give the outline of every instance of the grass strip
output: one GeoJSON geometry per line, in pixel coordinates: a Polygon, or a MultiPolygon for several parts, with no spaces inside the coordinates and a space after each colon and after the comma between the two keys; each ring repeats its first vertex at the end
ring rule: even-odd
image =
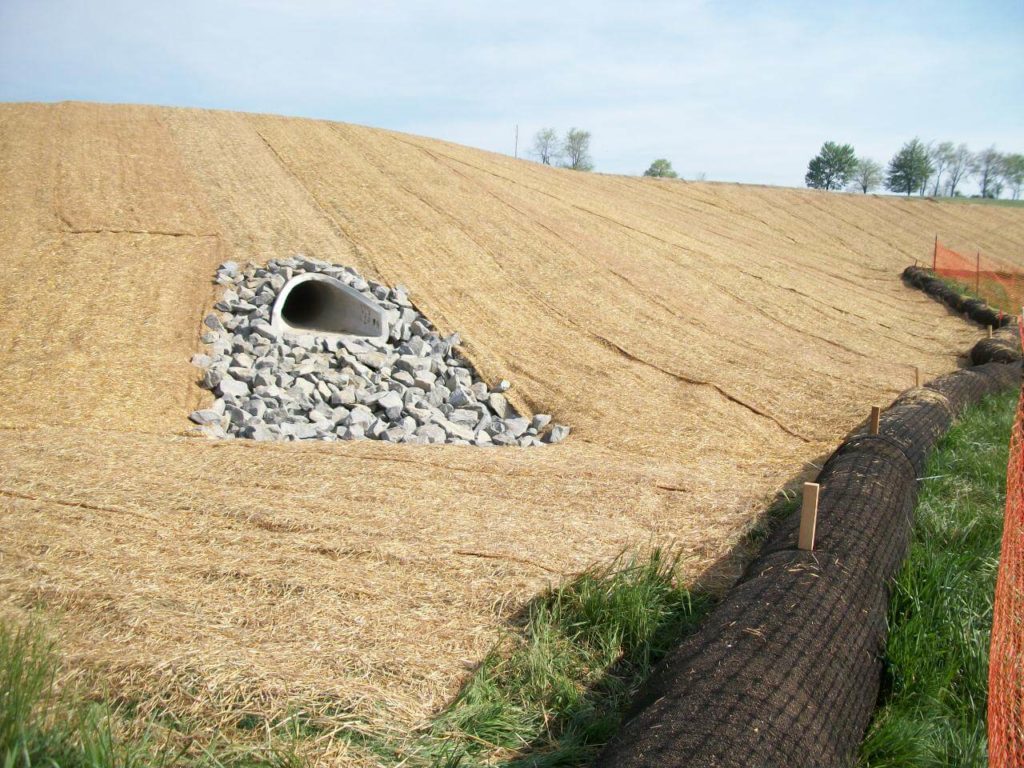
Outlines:
{"type": "Polygon", "coordinates": [[[186,766],[190,768],[246,768],[257,766],[284,768],[298,764],[297,758],[288,749],[240,747],[220,738],[206,744],[174,738],[177,734],[148,725],[140,729],[118,709],[87,700],[71,687],[57,685],[61,663],[56,647],[38,622],[18,627],[0,625],[0,767],[5,768],[142,768],[169,766],[186,766]]]}
{"type": "MultiPolygon", "coordinates": [[[[658,659],[709,611],[711,598],[692,594],[675,582],[676,558],[656,550],[646,557],[621,557],[608,566],[592,568],[531,601],[524,610],[521,623],[485,659],[452,704],[421,732],[404,736],[382,735],[341,727],[333,733],[382,765],[467,767],[473,765],[571,766],[586,763],[615,732],[626,708],[658,659]]],[[[87,702],[55,684],[60,668],[58,653],[38,624],[16,629],[0,627],[0,764],[4,768],[43,766],[107,768],[179,765],[210,767],[302,764],[294,750],[252,749],[224,740],[199,748],[193,743],[175,752],[168,740],[183,741],[152,724],[125,723],[124,712],[87,702]]]]}
{"type": "Polygon", "coordinates": [[[865,768],[910,768],[916,766],[984,766],[987,762],[986,723],[988,658],[995,584],[1004,515],[1009,438],[1016,411],[1017,391],[991,396],[969,409],[938,445],[928,463],[917,503],[910,554],[893,585],[888,617],[889,634],[885,656],[885,672],[879,705],[861,748],[859,765],[865,768]]]}

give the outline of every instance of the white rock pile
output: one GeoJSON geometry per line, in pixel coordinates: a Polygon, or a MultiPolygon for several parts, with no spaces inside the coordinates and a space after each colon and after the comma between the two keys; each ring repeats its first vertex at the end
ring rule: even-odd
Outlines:
{"type": "Polygon", "coordinates": [[[210,437],[264,440],[332,440],[375,439],[398,443],[445,443],[484,446],[528,446],[561,442],[570,432],[566,426],[550,425],[551,417],[540,413],[529,419],[518,415],[503,394],[511,385],[505,380],[490,388],[458,353],[459,334],[441,337],[426,318],[414,308],[404,287],[391,288],[363,278],[353,269],[303,257],[272,260],[264,268],[228,262],[219,267],[216,282],[227,287],[215,307],[220,313],[205,317],[207,353],[195,355],[192,362],[203,369],[202,385],[217,395],[211,408],[195,411],[189,417],[210,437]],[[342,281],[385,309],[390,335],[385,341],[352,336],[332,337],[284,333],[271,326],[271,310],[279,291],[295,274],[320,272],[342,281]]]}

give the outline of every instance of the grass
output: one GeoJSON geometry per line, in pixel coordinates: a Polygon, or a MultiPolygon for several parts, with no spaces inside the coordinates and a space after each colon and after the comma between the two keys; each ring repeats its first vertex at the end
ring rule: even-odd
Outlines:
{"type": "Polygon", "coordinates": [[[1018,397],[1016,391],[989,397],[971,409],[940,442],[930,460],[920,492],[910,553],[894,584],[889,613],[889,636],[885,658],[886,670],[880,703],[861,749],[861,768],[912,768],[918,766],[986,766],[986,717],[988,656],[994,590],[1005,505],[1005,482],[1009,438],[1018,397]]]}
{"type": "MultiPolygon", "coordinates": [[[[521,625],[487,656],[453,703],[421,732],[402,736],[378,735],[350,726],[331,731],[383,764],[410,766],[574,766],[589,761],[618,728],[622,714],[655,662],[710,609],[710,598],[692,595],[675,582],[676,560],[659,550],[644,558],[620,559],[607,567],[591,569],[532,601],[523,612],[521,625]]],[[[205,747],[170,747],[183,741],[157,724],[126,723],[126,712],[87,702],[55,684],[61,668],[57,651],[37,624],[20,629],[0,629],[0,768],[43,766],[106,768],[181,765],[213,768],[264,765],[285,766],[302,764],[294,749],[242,748],[223,739],[205,747]]],[[[320,733],[301,733],[296,737],[318,737],[320,733]]]]}
{"type": "Polygon", "coordinates": [[[1011,207],[1024,207],[1024,200],[1017,200],[1000,198],[958,197],[939,196],[930,199],[940,202],[989,205],[1011,207]]]}
{"type": "MultiPolygon", "coordinates": [[[[622,558],[608,566],[589,570],[536,598],[524,609],[518,626],[488,655],[450,706],[416,734],[377,734],[347,723],[293,734],[295,742],[247,746],[245,734],[224,734],[203,745],[161,724],[133,722],[129,712],[83,699],[71,687],[59,686],[60,656],[39,625],[0,629],[0,768],[54,767],[127,768],[180,765],[202,768],[302,765],[301,741],[321,737],[323,728],[382,765],[455,768],[491,766],[552,768],[587,764],[617,730],[625,710],[655,663],[711,609],[711,599],[685,590],[675,580],[676,560],[657,550],[645,558],[622,558]]],[[[990,397],[970,410],[936,448],[921,488],[910,555],[894,585],[883,697],[861,750],[860,767],[983,765],[986,758],[985,723],[988,643],[1003,512],[1008,438],[1015,410],[1016,392],[990,397]]],[[[794,499],[783,496],[768,516],[773,519],[794,508],[794,499]]],[[[249,736],[278,730],[253,722],[249,736]]],[[[754,529],[752,543],[764,534],[754,529]]]]}
{"type": "Polygon", "coordinates": [[[1009,294],[1005,287],[996,280],[986,279],[979,285],[979,292],[975,291],[973,285],[968,285],[952,278],[936,273],[937,277],[948,286],[959,293],[971,299],[977,299],[986,303],[991,307],[1012,315],[1020,312],[1020,308],[1017,304],[1017,300],[1009,294]]]}
{"type": "Polygon", "coordinates": [[[522,628],[487,657],[450,707],[416,738],[392,749],[392,756],[409,765],[438,765],[573,766],[587,763],[618,729],[622,714],[655,662],[710,609],[710,598],[692,595],[674,582],[675,560],[656,550],[649,558],[621,560],[607,567],[591,569],[531,602],[524,614],[522,628]]]}
{"type": "Polygon", "coordinates": [[[145,768],[168,766],[187,766],[197,768],[248,768],[256,766],[288,767],[299,763],[293,752],[275,747],[243,748],[218,738],[201,745],[150,724],[139,729],[122,711],[86,699],[71,687],[57,685],[62,665],[56,647],[41,624],[33,623],[20,627],[0,626],[0,767],[5,768],[145,768]]]}

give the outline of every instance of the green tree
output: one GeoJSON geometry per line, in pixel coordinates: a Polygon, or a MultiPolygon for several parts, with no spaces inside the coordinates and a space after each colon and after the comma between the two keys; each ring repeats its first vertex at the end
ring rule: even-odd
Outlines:
{"type": "Polygon", "coordinates": [[[887,172],[886,186],[891,192],[904,193],[908,196],[923,189],[934,170],[927,146],[916,137],[904,145],[890,161],[887,172]]]}
{"type": "Polygon", "coordinates": [[[557,133],[554,128],[545,128],[540,130],[535,134],[533,143],[532,152],[542,164],[551,165],[552,161],[558,159],[560,149],[559,146],[557,133]]]}
{"type": "Polygon", "coordinates": [[[957,188],[960,182],[968,178],[971,174],[973,156],[966,144],[960,143],[953,151],[949,158],[949,163],[947,167],[947,192],[950,197],[957,196],[957,188]]]}
{"type": "Polygon", "coordinates": [[[978,180],[982,198],[995,198],[999,196],[1002,187],[1001,178],[1004,168],[1004,156],[996,150],[994,145],[977,153],[974,157],[972,170],[978,180]]]}
{"type": "Polygon", "coordinates": [[[589,171],[593,169],[593,164],[589,152],[591,134],[587,131],[575,128],[571,128],[567,133],[562,145],[563,167],[583,171],[589,171]]]}
{"type": "Polygon", "coordinates": [[[880,186],[883,179],[883,170],[880,164],[875,161],[868,158],[864,158],[858,160],[854,171],[851,178],[852,187],[861,191],[866,194],[880,186]]]}
{"type": "Polygon", "coordinates": [[[810,161],[805,178],[805,182],[808,187],[827,190],[840,189],[846,185],[856,169],[857,161],[852,145],[846,144],[840,145],[830,141],[823,143],[820,153],[810,161]]]}
{"type": "Polygon", "coordinates": [[[938,196],[940,192],[940,186],[943,173],[947,171],[954,162],[956,154],[956,149],[953,142],[941,142],[932,148],[930,152],[930,159],[934,168],[934,177],[933,196],[938,196]]]}
{"type": "Polygon", "coordinates": [[[649,177],[672,178],[678,178],[678,174],[672,169],[671,162],[666,159],[656,159],[644,173],[643,175],[649,177]]]}
{"type": "Polygon", "coordinates": [[[1024,186],[1024,155],[1017,153],[1004,155],[1004,167],[1003,176],[1006,183],[1010,188],[1013,200],[1020,199],[1021,186],[1024,186]]]}

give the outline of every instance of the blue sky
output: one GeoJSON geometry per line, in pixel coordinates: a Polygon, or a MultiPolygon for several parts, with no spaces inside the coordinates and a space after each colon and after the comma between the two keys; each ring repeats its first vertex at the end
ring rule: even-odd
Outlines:
{"type": "Polygon", "coordinates": [[[1024,0],[976,3],[872,2],[702,2],[689,0],[634,2],[371,2],[139,0],[0,0],[0,101],[95,100],[230,109],[324,118],[400,130],[512,154],[514,125],[519,124],[521,151],[539,127],[584,127],[592,132],[592,153],[598,171],[638,174],[656,157],[667,157],[684,177],[801,186],[809,157],[828,139],[852,143],[860,154],[884,163],[907,139],[966,141],[974,150],[993,144],[1002,150],[1024,152],[1024,0]]]}

